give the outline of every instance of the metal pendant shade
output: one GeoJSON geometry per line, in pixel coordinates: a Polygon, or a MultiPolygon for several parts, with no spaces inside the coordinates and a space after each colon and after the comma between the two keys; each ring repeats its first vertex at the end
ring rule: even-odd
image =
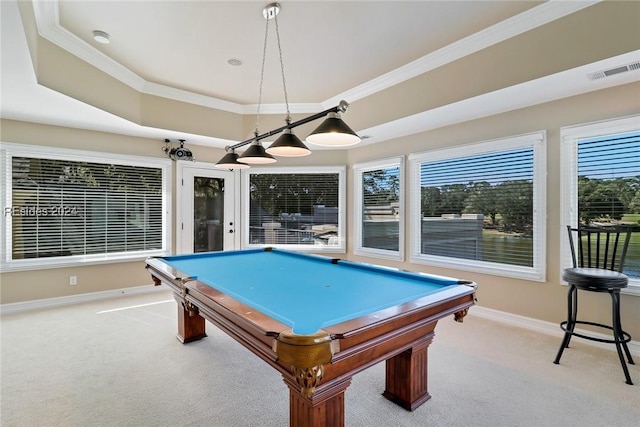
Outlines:
{"type": "Polygon", "coordinates": [[[287,92],[277,15],[281,12],[281,5],[277,3],[270,3],[263,10],[263,16],[266,21],[265,36],[263,50],[256,118],[256,125],[253,138],[225,147],[227,154],[217,163],[215,167],[232,169],[249,167],[248,165],[259,164],[269,164],[277,161],[272,155],[287,157],[300,157],[312,154],[309,149],[291,130],[296,127],[321,118],[326,117],[325,121],[306,139],[309,143],[337,148],[350,146],[359,143],[360,139],[352,129],[341,120],[339,113],[345,113],[349,105],[346,101],[342,101],[336,106],[292,123],[287,92]],[[269,21],[274,21],[280,64],[280,68],[284,92],[284,97],[287,115],[285,126],[262,134],[258,131],[263,88],[269,26],[269,21]],[[275,135],[281,132],[283,133],[266,149],[261,144],[261,140],[275,135]],[[251,144],[247,150],[239,156],[235,153],[235,149],[251,144]]]}
{"type": "Polygon", "coordinates": [[[354,145],[361,141],[360,137],[341,119],[338,113],[329,113],[324,121],[306,138],[307,142],[317,145],[336,147],[344,147],[354,145]]]}
{"type": "Polygon", "coordinates": [[[223,169],[240,169],[249,168],[249,165],[238,161],[238,154],[233,150],[227,153],[216,163],[215,167],[223,169]]]}
{"type": "Polygon", "coordinates": [[[266,150],[267,153],[278,156],[287,157],[300,157],[309,155],[311,152],[307,147],[290,129],[286,129],[266,150]]]}
{"type": "Polygon", "coordinates": [[[238,157],[238,161],[243,163],[250,164],[267,164],[276,162],[276,159],[265,151],[265,149],[259,141],[254,141],[247,150],[246,150],[238,157]]]}

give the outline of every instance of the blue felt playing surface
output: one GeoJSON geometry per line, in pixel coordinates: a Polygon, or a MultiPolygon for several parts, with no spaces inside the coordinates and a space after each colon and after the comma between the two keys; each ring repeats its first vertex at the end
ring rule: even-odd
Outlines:
{"type": "Polygon", "coordinates": [[[328,258],[276,250],[261,250],[234,251],[160,258],[174,268],[189,276],[196,276],[200,281],[289,326],[298,334],[311,334],[319,329],[438,292],[447,287],[458,283],[457,279],[422,275],[363,264],[340,261],[334,265],[328,258]]]}

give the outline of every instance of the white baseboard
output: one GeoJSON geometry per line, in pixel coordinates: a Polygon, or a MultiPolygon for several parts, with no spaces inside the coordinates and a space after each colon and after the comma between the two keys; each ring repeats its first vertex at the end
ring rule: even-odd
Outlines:
{"type": "Polygon", "coordinates": [[[68,305],[103,300],[125,296],[144,294],[165,291],[170,288],[163,286],[145,285],[147,286],[141,286],[104,291],[80,294],[62,297],[43,299],[14,303],[4,304],[0,305],[0,314],[6,314],[47,308],[51,308],[68,305]]]}
{"type": "MultiPolygon", "coordinates": [[[[483,307],[476,305],[469,310],[469,314],[501,323],[557,337],[562,340],[564,333],[560,328],[559,323],[554,323],[526,317],[483,307]]],[[[615,345],[588,340],[586,340],[576,337],[580,341],[597,347],[615,351],[615,345]]],[[[628,344],[629,349],[633,356],[640,356],[640,341],[631,340],[628,344]]],[[[595,337],[606,339],[611,339],[611,335],[602,334],[591,331],[580,330],[576,328],[576,332],[583,332],[595,337]]]]}
{"type": "MultiPolygon", "coordinates": [[[[14,303],[0,305],[0,314],[6,314],[38,309],[49,308],[80,303],[89,302],[125,296],[167,291],[168,287],[147,285],[142,286],[68,296],[14,303]]],[[[475,305],[469,310],[469,314],[501,323],[561,338],[563,333],[558,324],[504,312],[475,305]]],[[[631,340],[628,344],[631,353],[635,356],[640,356],[640,341],[631,340]]],[[[581,339],[581,341],[598,347],[610,350],[616,350],[614,345],[581,339]]],[[[589,331],[590,335],[606,339],[611,337],[604,334],[600,334],[589,331]]]]}

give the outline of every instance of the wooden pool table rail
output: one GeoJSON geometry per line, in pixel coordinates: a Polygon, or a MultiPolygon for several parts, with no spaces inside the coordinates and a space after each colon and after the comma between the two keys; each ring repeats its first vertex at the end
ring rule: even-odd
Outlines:
{"type": "Polygon", "coordinates": [[[434,303],[426,297],[325,328],[310,340],[319,340],[317,347],[311,351],[302,343],[294,341],[299,337],[292,333],[290,327],[196,280],[180,277],[180,273],[168,268],[157,269],[153,263],[147,265],[156,284],[165,283],[174,291],[174,297],[178,303],[178,339],[185,344],[205,337],[205,318],[211,322],[282,374],[290,395],[290,426],[344,426],[344,393],[355,373],[386,360],[386,381],[383,396],[408,410],[414,410],[430,398],[428,391],[428,346],[432,342],[437,321],[444,317],[464,314],[475,302],[475,284],[470,284],[469,292],[434,303]]]}

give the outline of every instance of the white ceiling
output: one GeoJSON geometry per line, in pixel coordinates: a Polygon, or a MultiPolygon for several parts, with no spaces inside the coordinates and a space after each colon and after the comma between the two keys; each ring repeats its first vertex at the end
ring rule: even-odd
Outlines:
{"type": "MultiPolygon", "coordinates": [[[[140,2],[64,1],[59,3],[59,23],[63,28],[148,81],[241,104],[255,104],[258,99],[260,73],[266,22],[261,12],[268,1],[144,1],[140,2]],[[92,40],[92,30],[103,30],[111,35],[111,45],[101,45],[92,40]],[[242,66],[234,67],[226,62],[231,58],[242,60],[242,66]]],[[[537,2],[379,1],[283,1],[278,20],[288,94],[292,103],[319,103],[338,94],[377,77],[534,6],[537,2]]],[[[280,103],[284,101],[274,20],[270,25],[263,94],[263,103],[280,103]]]]}
{"type": "MultiPolygon", "coordinates": [[[[593,4],[598,1],[546,2],[504,1],[296,1],[281,1],[282,10],[278,17],[288,97],[292,112],[314,112],[334,105],[343,98],[353,102],[419,74],[593,4]]],[[[261,12],[268,2],[244,1],[144,1],[59,1],[33,2],[40,35],[142,92],[183,99],[247,115],[256,110],[266,21],[261,12]],[[92,30],[101,30],[111,34],[111,43],[103,46],[92,39],[92,30]],[[242,65],[235,67],[228,64],[230,58],[242,60],[242,65]]],[[[222,147],[230,142],[214,138],[140,126],[41,86],[37,84],[16,1],[2,0],[2,93],[0,114],[5,118],[158,138],[183,137],[194,143],[222,147]]],[[[586,74],[637,60],[638,51],[519,85],[517,98],[510,95],[511,88],[417,114],[367,129],[354,129],[360,133],[371,135],[370,143],[425,130],[425,122],[432,128],[640,79],[640,72],[630,72],[594,83],[585,78],[586,74]]],[[[262,100],[264,111],[283,111],[284,95],[276,45],[275,22],[270,21],[262,100]]]]}

